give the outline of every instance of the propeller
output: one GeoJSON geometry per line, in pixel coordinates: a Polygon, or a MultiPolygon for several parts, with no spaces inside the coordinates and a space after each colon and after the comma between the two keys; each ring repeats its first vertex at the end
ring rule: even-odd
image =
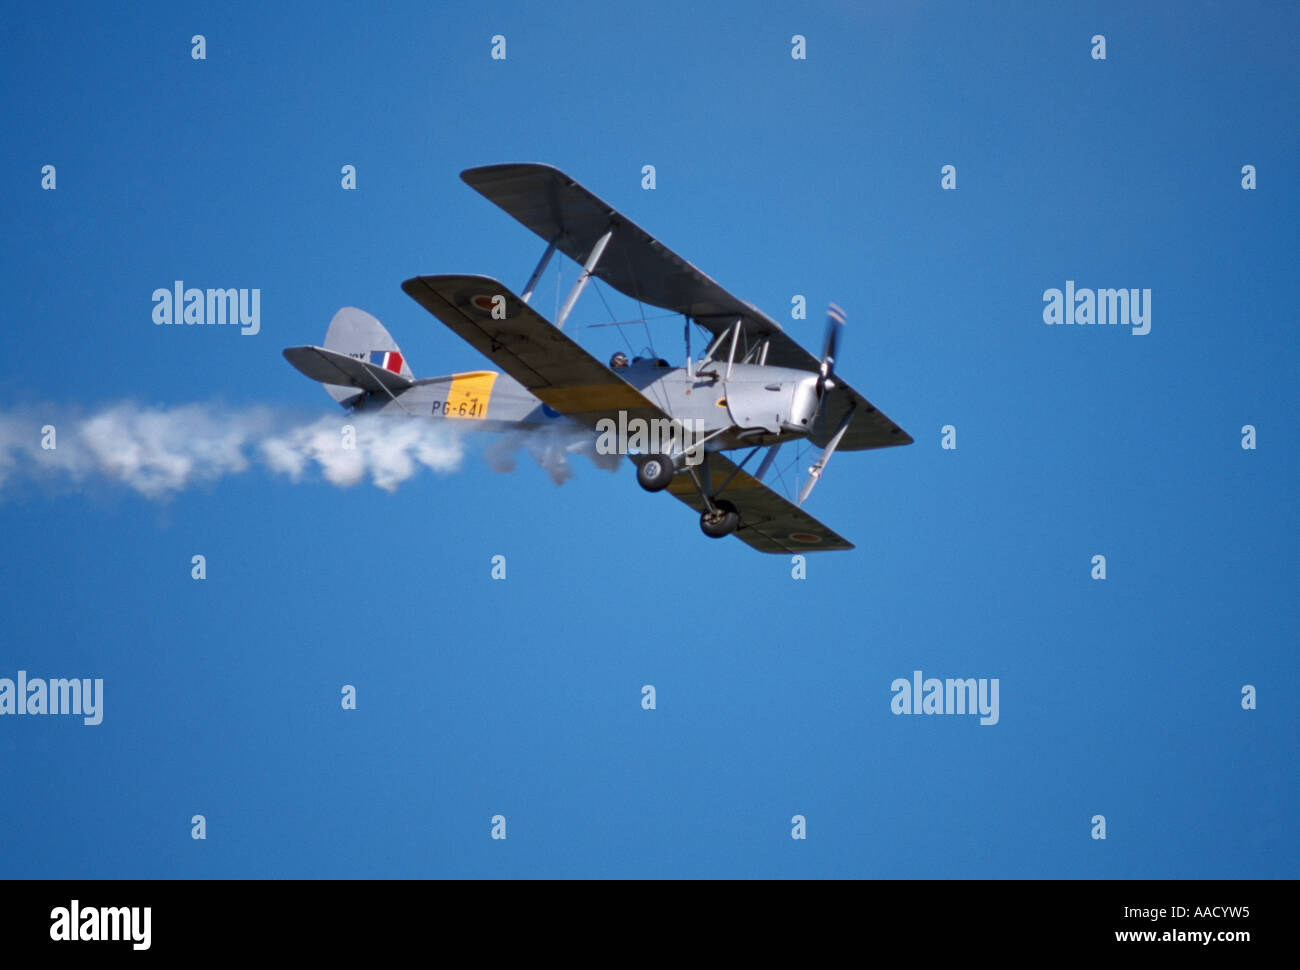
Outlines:
{"type": "Polygon", "coordinates": [[[819,369],[819,374],[816,386],[819,400],[824,396],[825,391],[834,387],[833,375],[837,349],[841,335],[845,325],[845,313],[838,305],[831,303],[828,308],[828,318],[823,353],[819,369]]]}
{"type": "MultiPolygon", "coordinates": [[[[832,302],[828,308],[828,319],[823,353],[816,383],[817,405],[813,420],[819,417],[825,404],[826,392],[836,386],[833,378],[836,355],[846,318],[843,310],[832,302]]],[[[797,504],[801,507],[810,494],[846,432],[854,415],[855,405],[850,401],[836,431],[829,441],[815,464],[809,468],[809,476],[798,497],[797,504]]]]}

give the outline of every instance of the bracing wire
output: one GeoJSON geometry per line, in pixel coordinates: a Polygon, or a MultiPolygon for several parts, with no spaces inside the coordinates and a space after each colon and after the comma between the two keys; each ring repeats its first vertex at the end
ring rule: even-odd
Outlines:
{"type": "Polygon", "coordinates": [[[646,316],[644,306],[639,297],[640,288],[637,282],[635,273],[629,255],[629,250],[621,249],[629,276],[632,280],[634,293],[633,297],[637,302],[642,324],[645,329],[651,355],[657,359],[658,355],[653,343],[653,339],[646,316]]]}
{"type": "MultiPolygon", "coordinates": [[[[606,299],[603,290],[596,279],[592,277],[591,282],[610,316],[612,321],[617,323],[615,316],[606,299]]],[[[632,355],[636,356],[631,344],[623,330],[622,326],[618,326],[617,329],[632,355]]]]}

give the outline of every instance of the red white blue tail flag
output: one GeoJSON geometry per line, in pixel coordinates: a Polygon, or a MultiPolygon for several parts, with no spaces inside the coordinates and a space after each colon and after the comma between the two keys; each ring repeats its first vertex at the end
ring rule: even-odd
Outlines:
{"type": "Polygon", "coordinates": [[[371,351],[369,358],[369,363],[395,373],[400,373],[402,369],[403,358],[399,351],[371,351]]]}

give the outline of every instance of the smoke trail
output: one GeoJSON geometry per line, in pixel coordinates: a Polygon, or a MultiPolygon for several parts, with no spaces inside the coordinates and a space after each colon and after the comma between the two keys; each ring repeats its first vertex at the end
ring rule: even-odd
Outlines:
{"type": "Polygon", "coordinates": [[[620,456],[599,453],[595,447],[595,436],[566,428],[549,426],[542,429],[502,432],[485,448],[484,457],[495,472],[512,473],[516,467],[516,453],[520,450],[527,450],[540,467],[547,472],[554,484],[560,485],[572,477],[573,472],[568,459],[570,455],[585,454],[597,467],[611,471],[617,470],[621,461],[620,456]]]}
{"type": "MultiPolygon", "coordinates": [[[[426,420],[365,415],[342,415],[287,422],[281,413],[265,408],[231,409],[213,403],[154,408],[122,401],[85,416],[59,407],[33,407],[14,412],[0,412],[0,498],[22,481],[56,487],[81,487],[99,481],[113,481],[153,500],[259,467],[295,482],[321,479],[346,488],[368,479],[374,486],[391,492],[425,468],[444,475],[460,470],[465,453],[464,431],[449,425],[426,420]]],[[[593,437],[577,431],[512,432],[488,448],[489,464],[498,471],[514,470],[513,451],[526,448],[559,485],[572,474],[566,456],[585,451],[595,459],[593,437]]]]}

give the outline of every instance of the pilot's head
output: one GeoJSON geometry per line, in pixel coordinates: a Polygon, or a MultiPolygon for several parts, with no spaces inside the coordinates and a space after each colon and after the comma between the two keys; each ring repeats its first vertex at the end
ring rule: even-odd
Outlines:
{"type": "Polygon", "coordinates": [[[610,360],[610,367],[613,369],[621,369],[628,366],[628,359],[625,353],[620,351],[613,354],[610,360]]]}

